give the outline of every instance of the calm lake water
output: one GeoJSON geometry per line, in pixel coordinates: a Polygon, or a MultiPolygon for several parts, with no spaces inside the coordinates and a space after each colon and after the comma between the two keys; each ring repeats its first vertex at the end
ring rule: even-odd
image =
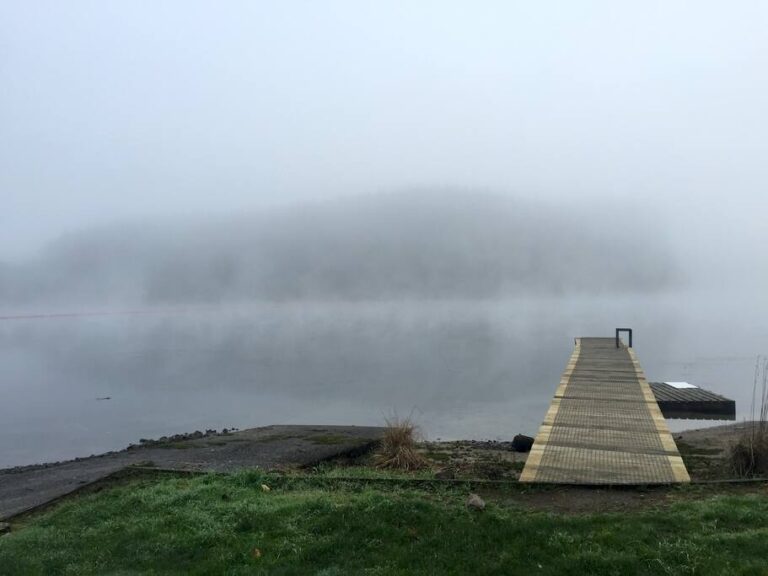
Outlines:
{"type": "MultiPolygon", "coordinates": [[[[572,349],[574,335],[611,336],[616,325],[634,327],[636,350],[650,380],[686,380],[737,399],[738,419],[749,416],[755,356],[768,353],[767,306],[761,295],[730,297],[689,293],[648,297],[604,298],[528,298],[499,301],[336,303],[303,303],[236,306],[136,315],[0,321],[0,467],[73,458],[121,448],[140,439],[209,428],[250,427],[281,423],[378,425],[389,415],[414,416],[430,439],[484,438],[507,439],[520,432],[534,435],[572,349]]],[[[699,426],[699,421],[669,422],[674,430],[699,426]]]]}

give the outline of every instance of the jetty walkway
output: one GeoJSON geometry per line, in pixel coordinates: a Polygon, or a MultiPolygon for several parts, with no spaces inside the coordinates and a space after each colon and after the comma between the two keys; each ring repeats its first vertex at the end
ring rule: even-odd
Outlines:
{"type": "Polygon", "coordinates": [[[650,386],[632,348],[613,338],[577,338],[573,352],[535,441],[520,478],[521,482],[572,484],[665,484],[689,482],[690,478],[650,386]]]}

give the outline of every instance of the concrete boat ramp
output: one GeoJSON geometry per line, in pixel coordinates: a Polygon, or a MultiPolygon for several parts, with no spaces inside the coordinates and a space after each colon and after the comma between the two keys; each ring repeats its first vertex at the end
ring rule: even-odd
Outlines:
{"type": "Polygon", "coordinates": [[[151,466],[164,469],[227,472],[256,467],[266,469],[307,466],[338,456],[368,450],[381,436],[384,429],[377,427],[340,426],[308,426],[287,425],[256,428],[225,434],[205,435],[198,438],[191,437],[180,441],[155,442],[118,452],[60,463],[31,466],[0,470],[0,521],[35,509],[104,479],[133,465],[151,466]]]}

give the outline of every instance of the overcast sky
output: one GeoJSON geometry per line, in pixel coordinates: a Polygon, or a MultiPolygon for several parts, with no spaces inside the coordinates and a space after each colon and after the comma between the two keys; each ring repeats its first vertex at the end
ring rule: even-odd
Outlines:
{"type": "Polygon", "coordinates": [[[402,189],[447,187],[591,202],[608,197],[648,203],[712,243],[737,237],[732,249],[763,242],[768,170],[768,2],[611,2],[393,2],[325,2],[62,1],[4,0],[0,10],[0,258],[20,258],[65,231],[130,218],[228,213],[276,203],[402,189]]]}

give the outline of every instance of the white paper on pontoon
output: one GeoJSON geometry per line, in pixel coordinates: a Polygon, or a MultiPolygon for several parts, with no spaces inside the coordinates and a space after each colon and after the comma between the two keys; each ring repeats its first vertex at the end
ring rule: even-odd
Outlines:
{"type": "Polygon", "coordinates": [[[693,385],[687,382],[663,382],[666,384],[679,389],[694,388],[698,388],[698,386],[693,385]]]}

